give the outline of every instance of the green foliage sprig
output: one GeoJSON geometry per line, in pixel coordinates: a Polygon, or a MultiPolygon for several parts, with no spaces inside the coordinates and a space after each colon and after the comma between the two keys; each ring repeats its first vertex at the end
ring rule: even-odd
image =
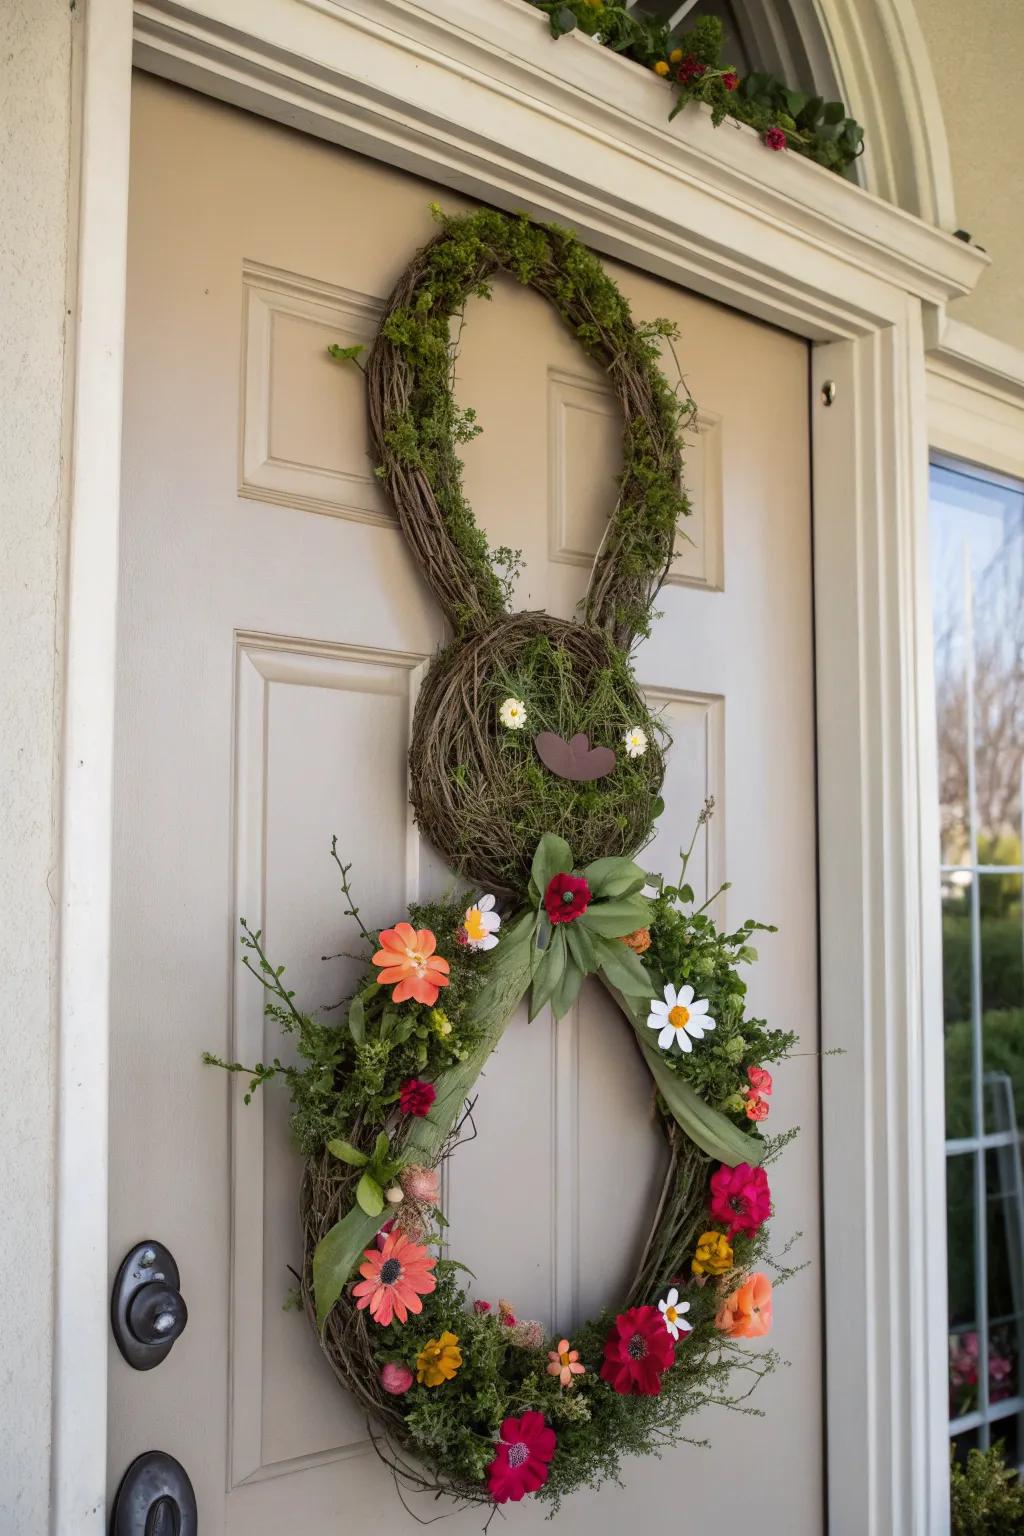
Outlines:
{"type": "Polygon", "coordinates": [[[683,1054],[673,1051],[664,1057],[669,1067],[689,1082],[703,1100],[731,1118],[744,1130],[757,1134],[745,1112],[744,1090],[748,1087],[747,1069],[780,1061],[792,1052],[798,1038],[793,1032],[769,1028],[764,1020],[746,1015],[747,986],[738,969],[757,961],[757,951],[751,941],[757,932],[774,933],[775,927],[748,918],[734,932],[722,933],[707,909],[729,886],[727,882],[698,907],[686,873],[699,831],[709,822],[715,802],[707,801],[692,841],[682,856],[682,868],[676,885],[662,884],[652,907],[651,946],[644,958],[655,982],[692,986],[696,995],[707,999],[717,1028],[693,1052],[683,1054]]]}
{"type": "Polygon", "coordinates": [[[1012,1533],[1024,1531],[1024,1487],[1016,1471],[1006,1466],[1002,1443],[996,1443],[987,1451],[973,1449],[968,1453],[965,1466],[958,1461],[953,1453],[951,1461],[951,1536],[1008,1536],[1012,1533]]]}
{"type": "Polygon", "coordinates": [[[724,39],[722,24],[717,17],[703,17],[687,30],[673,35],[664,21],[624,9],[623,0],[527,0],[548,17],[553,38],[578,29],[618,53],[661,75],[676,93],[671,119],[693,100],[709,105],[716,127],[727,117],[753,128],[774,147],[787,147],[839,174],[845,174],[864,149],[864,131],[839,101],[829,101],[812,91],[795,90],[770,73],[757,71],[742,77],[721,59],[724,39]],[[781,142],[772,137],[773,131],[784,136],[781,142]]]}

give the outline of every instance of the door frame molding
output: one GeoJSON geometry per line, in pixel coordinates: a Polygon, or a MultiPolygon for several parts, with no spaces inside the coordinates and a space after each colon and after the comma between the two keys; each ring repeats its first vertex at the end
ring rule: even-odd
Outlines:
{"type": "Polygon", "coordinates": [[[706,108],[692,107],[669,125],[662,83],[578,34],[552,45],[542,17],[514,0],[250,0],[91,0],[85,8],[82,94],[77,111],[81,150],[63,806],[53,1530],[92,1536],[105,1530],[107,1297],[106,1182],[111,816],[122,374],[132,45],[136,65],[204,93],[496,204],[571,224],[595,248],[811,340],[819,806],[822,1048],[846,1053],[821,1062],[829,1133],[822,1146],[830,1527],[833,1536],[926,1536],[945,1527],[948,1504],[945,1417],[945,1231],[943,1185],[940,937],[926,529],[927,458],[926,331],[939,325],[947,301],[972,289],[987,260],[981,253],[800,157],[768,155],[748,129],[712,128],[706,108]],[[834,405],[822,402],[824,382],[836,384],[834,405]]]}

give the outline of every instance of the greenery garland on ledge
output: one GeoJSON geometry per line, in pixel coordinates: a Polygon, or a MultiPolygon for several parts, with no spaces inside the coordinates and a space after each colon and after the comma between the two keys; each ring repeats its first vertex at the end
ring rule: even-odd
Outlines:
{"type": "MultiPolygon", "coordinates": [[[[533,1494],[555,1507],[574,1490],[620,1477],[624,1456],[656,1453],[683,1438],[686,1421],[710,1403],[740,1408],[778,1358],[749,1348],[771,1330],[772,1287],[792,1272],[768,1253],[769,1165],[790,1136],[763,1137],[773,1086],[768,1065],[786,1057],[796,1037],[748,1014],[741,968],[754,959],[755,921],[723,934],[687,882],[687,861],[714,808],[707,802],[674,885],[634,862],[659,813],[666,737],[638,691],[628,656],[672,560],[678,520],[690,510],[680,479],[679,430],[694,414],[659,371],[660,346],[674,334],[664,322],[640,325],[596,258],[567,231],[484,210],[449,220],[407,268],[388,303],[366,376],[379,467],[422,571],[456,630],[420,689],[410,751],[412,798],[419,826],[471,886],[369,929],[354,902],[346,866],[332,846],[350,916],[365,942],[365,969],[342,1012],[326,1020],[302,1013],[261,939],[243,920],[244,963],[267,990],[267,1015],[295,1040],[297,1063],[206,1060],[250,1078],[247,1094],[280,1075],[291,1093],[293,1135],[305,1162],[300,1205],[305,1250],[299,1295],[332,1370],[369,1413],[373,1443],[399,1485],[490,1508],[533,1494]],[[665,1137],[664,1176],[625,1296],[589,1323],[555,1328],[518,1316],[514,1299],[471,1296],[464,1267],[449,1254],[439,1172],[471,1116],[476,1082],[520,1001],[563,1017],[590,976],[603,982],[652,1078],[652,1109],[665,1137]],[[623,476],[578,622],[507,609],[517,552],[489,550],[463,494],[457,445],[479,430],[453,394],[458,331],[469,298],[490,296],[494,275],[505,274],[547,297],[582,347],[604,369],[624,411],[623,476]]],[[[359,363],[358,348],[331,349],[342,363],[359,363]]]]}
{"type": "Polygon", "coordinates": [[[665,22],[625,8],[622,0],[526,0],[548,17],[552,36],[558,38],[577,28],[612,50],[652,70],[674,89],[675,101],[669,117],[675,117],[691,100],[708,104],[716,127],[728,117],[753,128],[771,150],[790,149],[839,174],[846,174],[864,149],[864,131],[839,101],[827,101],[812,91],[794,90],[769,72],[752,72],[742,77],[721,57],[725,38],[718,17],[702,17],[689,30],[673,35],[665,22]]]}

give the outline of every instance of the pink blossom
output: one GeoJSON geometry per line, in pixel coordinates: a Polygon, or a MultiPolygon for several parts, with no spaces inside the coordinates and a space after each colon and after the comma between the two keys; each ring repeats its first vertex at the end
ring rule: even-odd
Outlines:
{"type": "Polygon", "coordinates": [[[765,1069],[752,1065],[747,1072],[748,1080],[754,1093],[766,1098],[771,1096],[773,1087],[772,1075],[765,1069]]]}
{"type": "Polygon", "coordinates": [[[785,131],[774,125],[763,133],[763,141],[768,148],[777,151],[785,149],[788,143],[785,131]]]}
{"type": "Polygon", "coordinates": [[[379,1375],[380,1383],[384,1390],[391,1395],[403,1395],[412,1386],[414,1378],[411,1370],[403,1364],[396,1362],[388,1362],[381,1369],[379,1375]]]}
{"type": "Polygon", "coordinates": [[[725,1225],[729,1236],[742,1232],[753,1235],[770,1215],[770,1193],[767,1178],[762,1168],[742,1163],[733,1168],[722,1163],[712,1176],[709,1208],[712,1221],[725,1225]]]}
{"type": "Polygon", "coordinates": [[[376,1245],[378,1249],[383,1249],[388,1237],[395,1225],[395,1219],[391,1218],[380,1227],[376,1236],[376,1245]]]}
{"type": "Polygon", "coordinates": [[[475,1313],[482,1315],[489,1313],[491,1310],[491,1303],[483,1299],[479,1299],[473,1302],[473,1309],[475,1313]]]}
{"type": "Polygon", "coordinates": [[[767,1118],[769,1111],[769,1104],[756,1093],[752,1093],[749,1097],[746,1104],[746,1114],[748,1119],[755,1122],[760,1122],[767,1118]]]}

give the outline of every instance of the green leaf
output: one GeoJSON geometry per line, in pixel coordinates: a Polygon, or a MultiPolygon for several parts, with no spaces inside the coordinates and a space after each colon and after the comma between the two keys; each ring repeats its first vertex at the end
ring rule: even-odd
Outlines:
{"type": "Polygon", "coordinates": [[[799,125],[807,127],[812,127],[822,114],[824,106],[823,98],[816,96],[810,99],[797,115],[799,125]]]}
{"type": "Polygon", "coordinates": [[[356,1206],[326,1233],[315,1249],[312,1266],[314,1293],[318,1326],[322,1329],[325,1321],[366,1248],[372,1241],[380,1225],[380,1216],[370,1217],[356,1206]]]}
{"type": "Polygon", "coordinates": [[[336,344],[330,344],[327,349],[330,356],[336,361],[356,360],[365,349],[364,345],[360,344],[343,347],[336,344]]]}
{"type": "Polygon", "coordinates": [[[784,89],[782,94],[789,112],[793,118],[797,117],[807,104],[808,98],[807,93],[788,89],[784,89]]]}
{"type": "Polygon", "coordinates": [[[846,116],[843,102],[833,101],[825,104],[823,110],[823,116],[825,124],[834,125],[841,124],[846,116]]]}
{"type": "Polygon", "coordinates": [[[584,973],[568,955],[558,985],[555,989],[551,999],[552,1010],[556,1020],[563,1017],[577,997],[584,978],[584,973]]]}
{"type": "Polygon", "coordinates": [[[600,970],[611,984],[629,998],[650,999],[657,995],[656,989],[640,957],[617,939],[609,939],[598,936],[595,943],[600,970]]]}
{"type": "Polygon", "coordinates": [[[548,885],[557,874],[572,873],[573,859],[571,851],[565,840],[553,834],[545,834],[539,842],[532,862],[530,886],[531,892],[535,894],[537,903],[541,903],[548,885]]]}
{"type": "Polygon", "coordinates": [[[379,1183],[369,1172],[364,1172],[356,1188],[356,1200],[359,1207],[369,1216],[378,1216],[384,1211],[384,1193],[379,1183]]]}
{"type": "Polygon", "coordinates": [[[341,1138],[332,1140],[327,1143],[327,1150],[335,1157],[353,1167],[365,1167],[369,1161],[369,1157],[341,1138]]]}
{"type": "Polygon", "coordinates": [[[577,18],[567,5],[563,5],[557,10],[552,12],[549,16],[549,24],[552,37],[556,39],[574,30],[577,25],[577,18]]]}
{"type": "Polygon", "coordinates": [[[665,800],[660,796],[656,796],[652,804],[651,811],[651,820],[656,820],[663,814],[665,807],[665,800]]]}
{"type": "Polygon", "coordinates": [[[647,882],[647,874],[637,865],[626,857],[602,857],[589,865],[582,871],[594,898],[612,898],[633,894],[641,889],[647,882]]]}
{"type": "Polygon", "coordinates": [[[570,956],[584,975],[594,973],[598,968],[598,959],[594,940],[586,929],[577,920],[566,925],[566,938],[570,956]]]}
{"type": "Polygon", "coordinates": [[[376,1138],[373,1160],[376,1163],[380,1163],[385,1159],[389,1149],[390,1143],[389,1138],[386,1132],[381,1131],[376,1138]]]}
{"type": "Polygon", "coordinates": [[[554,932],[551,944],[543,953],[534,971],[530,994],[529,1017],[531,1022],[548,1002],[558,986],[568,960],[566,941],[563,925],[559,925],[554,932]]]}
{"type": "Polygon", "coordinates": [[[348,1027],[353,1040],[357,1045],[365,1042],[365,1007],[362,995],[357,995],[351,1001],[348,1013],[348,1027]]]}
{"type": "Polygon", "coordinates": [[[593,903],[576,921],[582,923],[593,933],[599,933],[610,938],[621,938],[648,924],[651,914],[650,903],[642,896],[635,894],[615,899],[593,903]]]}

